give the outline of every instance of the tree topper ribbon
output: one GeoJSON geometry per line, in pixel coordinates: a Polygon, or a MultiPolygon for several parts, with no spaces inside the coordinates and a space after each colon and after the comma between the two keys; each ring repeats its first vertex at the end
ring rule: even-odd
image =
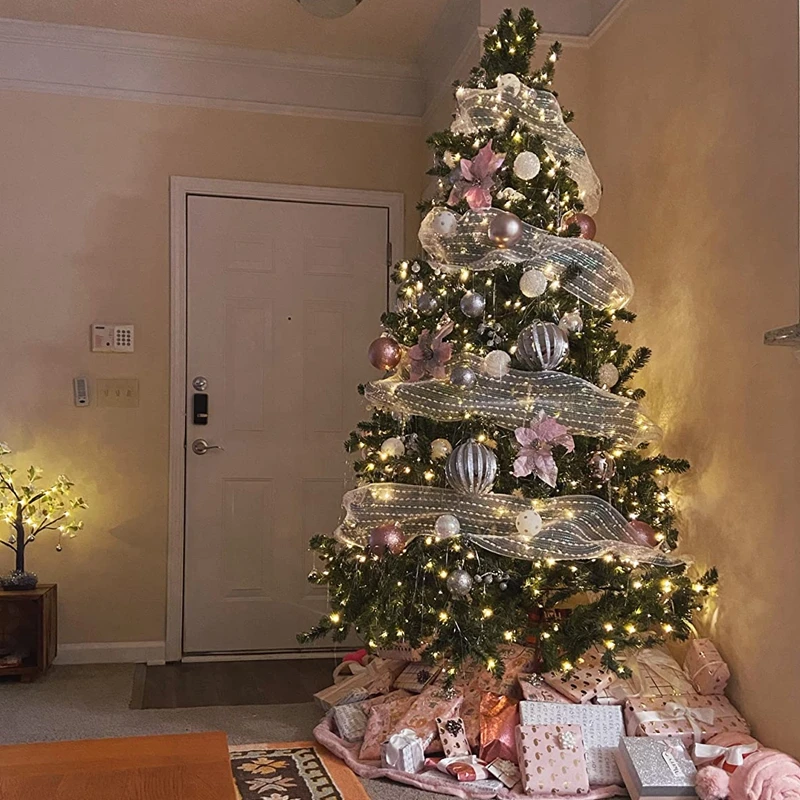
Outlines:
{"type": "Polygon", "coordinates": [[[723,758],[723,767],[728,766],[735,768],[742,765],[744,761],[744,757],[757,751],[759,746],[757,742],[752,743],[726,747],[716,745],[696,743],[694,746],[694,757],[698,760],[715,760],[719,758],[723,758]]]}
{"type": "Polygon", "coordinates": [[[390,736],[388,740],[385,744],[385,758],[387,763],[394,767],[401,759],[402,752],[405,748],[418,742],[422,744],[421,740],[415,731],[411,729],[404,729],[399,732],[390,736]]]}
{"type": "Polygon", "coordinates": [[[637,712],[635,716],[638,723],[643,724],[650,722],[667,721],[686,719],[690,725],[695,743],[699,742],[702,737],[703,733],[699,723],[703,723],[707,725],[714,725],[715,713],[712,708],[701,708],[685,706],[676,702],[670,702],[661,711],[649,711],[637,712]]]}

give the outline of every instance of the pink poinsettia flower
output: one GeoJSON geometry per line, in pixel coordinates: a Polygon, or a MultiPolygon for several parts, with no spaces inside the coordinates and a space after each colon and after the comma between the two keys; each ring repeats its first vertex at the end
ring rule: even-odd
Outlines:
{"type": "Polygon", "coordinates": [[[411,347],[408,352],[411,364],[410,369],[410,381],[416,381],[428,377],[442,379],[446,377],[445,364],[452,358],[452,343],[442,341],[454,330],[454,323],[448,320],[434,333],[426,329],[421,332],[417,344],[411,347]]]}
{"type": "Polygon", "coordinates": [[[448,199],[448,205],[457,205],[462,199],[466,200],[472,210],[491,207],[492,201],[491,191],[494,186],[494,175],[503,163],[505,159],[505,153],[493,153],[491,139],[473,159],[460,159],[459,166],[461,176],[454,185],[448,199]]]}
{"type": "Polygon", "coordinates": [[[574,452],[574,441],[567,428],[551,417],[540,411],[538,418],[526,426],[515,429],[515,436],[521,447],[513,466],[513,473],[517,478],[533,474],[551,487],[555,487],[558,472],[552,452],[554,446],[562,446],[566,452],[574,452]]]}

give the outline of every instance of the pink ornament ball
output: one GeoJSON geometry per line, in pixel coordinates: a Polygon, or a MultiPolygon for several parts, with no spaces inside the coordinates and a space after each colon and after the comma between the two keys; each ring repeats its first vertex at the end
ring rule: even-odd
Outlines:
{"type": "Polygon", "coordinates": [[[730,779],[730,775],[721,768],[713,766],[707,766],[698,770],[696,777],[695,788],[697,795],[700,800],[726,800],[729,793],[730,779]]]}
{"type": "Polygon", "coordinates": [[[394,522],[389,522],[378,526],[370,531],[367,550],[374,555],[381,556],[387,551],[395,555],[402,553],[406,545],[406,537],[399,525],[394,522]]]}
{"type": "Polygon", "coordinates": [[[655,547],[659,544],[656,532],[650,525],[643,521],[639,520],[634,520],[628,523],[628,530],[634,540],[639,544],[644,546],[655,547]]]}
{"type": "Polygon", "coordinates": [[[593,218],[589,215],[581,212],[577,212],[564,218],[562,223],[564,228],[568,227],[569,225],[576,224],[580,229],[579,237],[590,240],[595,238],[597,231],[597,227],[593,218]]]}
{"type": "Polygon", "coordinates": [[[368,352],[369,362],[377,369],[385,371],[395,369],[400,362],[402,355],[402,349],[400,344],[394,339],[387,335],[383,335],[371,342],[368,352]]]}

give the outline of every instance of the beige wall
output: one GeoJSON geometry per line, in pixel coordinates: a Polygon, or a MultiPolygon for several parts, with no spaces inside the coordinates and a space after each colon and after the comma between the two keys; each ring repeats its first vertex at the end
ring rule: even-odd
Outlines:
{"type": "Polygon", "coordinates": [[[797,3],[791,2],[752,3],[747,0],[633,0],[590,51],[591,119],[585,142],[606,189],[597,234],[621,259],[634,278],[637,293],[631,307],[641,314],[631,339],[654,347],[654,359],[643,375],[650,407],[666,428],[665,450],[689,458],[695,469],[680,482],[685,550],[721,570],[719,609],[710,627],[735,675],[732,696],[765,742],[800,755],[800,655],[800,625],[798,447],[800,367],[790,352],[762,345],[764,330],[797,321],[798,244],[797,235],[797,3]]]}
{"type": "MultiPolygon", "coordinates": [[[[415,241],[418,216],[414,209],[422,183],[419,128],[171,107],[131,102],[0,92],[0,241],[2,245],[2,305],[0,329],[3,345],[3,401],[0,405],[0,438],[51,474],[67,472],[89,501],[85,531],[56,554],[54,539],[39,541],[29,549],[29,566],[45,581],[58,581],[60,596],[60,638],[62,642],[162,641],[164,637],[167,533],[168,354],[169,265],[168,188],[171,174],[405,192],[409,245],[415,241]],[[139,409],[74,408],[71,378],[80,374],[96,377],[138,377],[141,395],[139,409]],[[90,354],[88,333],[91,322],[130,322],[136,325],[136,352],[130,355],[90,354]]],[[[0,554],[0,568],[10,568],[10,555],[0,554]]]]}

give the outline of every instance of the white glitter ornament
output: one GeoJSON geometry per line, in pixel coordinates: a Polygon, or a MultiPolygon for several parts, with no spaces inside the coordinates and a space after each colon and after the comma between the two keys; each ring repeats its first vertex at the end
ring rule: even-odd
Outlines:
{"type": "Polygon", "coordinates": [[[442,210],[431,218],[430,225],[435,233],[443,237],[451,237],[456,231],[458,223],[455,214],[447,210],[442,210]]]}
{"type": "Polygon", "coordinates": [[[576,309],[565,313],[564,313],[557,325],[568,333],[580,333],[583,329],[583,320],[578,310],[576,309]]]}
{"type": "Polygon", "coordinates": [[[522,274],[519,285],[521,293],[526,297],[531,298],[540,296],[546,291],[548,284],[548,280],[542,272],[536,269],[531,269],[522,274]]]}
{"type": "Polygon", "coordinates": [[[616,385],[618,382],[620,377],[618,369],[614,364],[609,362],[602,364],[598,371],[598,382],[601,387],[609,389],[616,385]]]}
{"type": "Polygon", "coordinates": [[[405,447],[403,442],[400,438],[392,437],[385,440],[382,444],[380,450],[381,454],[390,457],[399,457],[405,454],[405,447]]]}
{"type": "Polygon", "coordinates": [[[522,180],[526,181],[531,180],[537,176],[541,170],[541,163],[539,158],[535,153],[528,151],[522,151],[515,159],[513,163],[513,171],[516,176],[522,180]]]}
{"type": "Polygon", "coordinates": [[[445,439],[440,438],[435,440],[431,444],[431,455],[434,460],[441,460],[447,458],[452,451],[452,445],[445,439]]]}
{"type": "Polygon", "coordinates": [[[532,537],[537,535],[541,531],[543,526],[543,522],[539,513],[532,509],[520,512],[517,516],[515,521],[516,529],[520,535],[532,537]]]}
{"type": "Polygon", "coordinates": [[[484,372],[492,378],[500,379],[507,374],[510,368],[511,361],[511,357],[507,352],[500,350],[493,350],[484,357],[483,364],[484,372]]]}
{"type": "Polygon", "coordinates": [[[516,75],[512,73],[507,73],[498,77],[496,83],[501,92],[508,93],[514,96],[519,95],[522,85],[520,78],[516,75]]]}
{"type": "Polygon", "coordinates": [[[453,537],[458,535],[460,531],[460,523],[457,517],[451,514],[443,514],[436,519],[435,526],[435,532],[440,538],[445,539],[453,537]]]}

